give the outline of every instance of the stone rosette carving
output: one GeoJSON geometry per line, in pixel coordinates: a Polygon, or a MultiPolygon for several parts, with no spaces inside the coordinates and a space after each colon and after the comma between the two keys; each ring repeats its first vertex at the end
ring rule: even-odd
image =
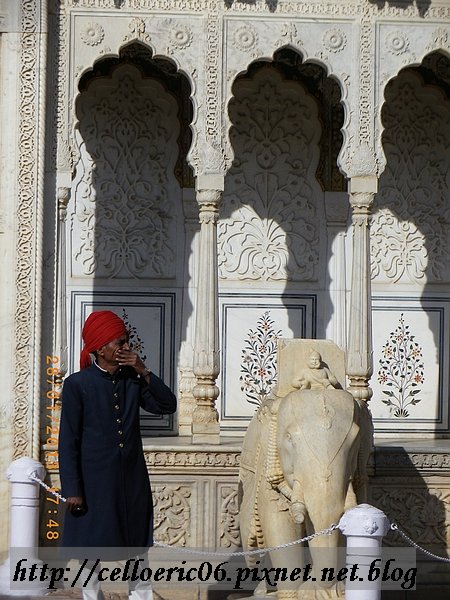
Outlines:
{"type": "Polygon", "coordinates": [[[187,26],[179,23],[174,23],[168,20],[167,25],[169,28],[169,43],[168,52],[171,53],[175,50],[184,50],[190,46],[192,42],[193,38],[193,34],[191,29],[187,26]]]}
{"type": "Polygon", "coordinates": [[[251,26],[247,24],[238,28],[234,33],[233,38],[233,45],[238,49],[244,52],[250,53],[255,51],[258,41],[258,35],[256,29],[251,26]]]}
{"type": "Polygon", "coordinates": [[[88,23],[80,32],[80,37],[83,42],[87,45],[92,46],[96,46],[100,44],[103,40],[105,35],[105,31],[101,25],[97,23],[88,23]]]}
{"type": "Polygon", "coordinates": [[[338,29],[330,29],[325,32],[323,36],[322,41],[324,46],[329,52],[336,53],[341,52],[345,48],[347,43],[347,39],[345,34],[342,30],[338,29]]]}
{"type": "Polygon", "coordinates": [[[395,31],[388,34],[386,38],[386,48],[388,52],[394,55],[398,56],[405,53],[409,50],[409,41],[405,35],[399,31],[395,31]]]}

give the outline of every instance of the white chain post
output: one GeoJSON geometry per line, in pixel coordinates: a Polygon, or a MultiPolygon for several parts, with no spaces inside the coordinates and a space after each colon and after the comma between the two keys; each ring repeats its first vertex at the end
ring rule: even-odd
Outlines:
{"type": "Polygon", "coordinates": [[[41,480],[45,477],[45,468],[37,461],[27,457],[23,457],[12,462],[8,468],[6,474],[7,478],[11,483],[10,531],[10,548],[36,548],[38,544],[39,495],[39,485],[31,477],[36,474],[41,480]]]}
{"type": "Polygon", "coordinates": [[[346,565],[350,572],[354,564],[358,565],[358,577],[364,578],[364,585],[359,581],[346,580],[345,600],[381,600],[381,577],[376,577],[373,581],[369,581],[367,577],[371,563],[376,559],[381,559],[382,539],[388,532],[390,528],[389,520],[382,511],[368,504],[361,504],[345,512],[338,526],[347,539],[347,552],[346,565]]]}
{"type": "Polygon", "coordinates": [[[21,558],[26,559],[37,564],[41,562],[37,559],[38,541],[39,503],[39,485],[34,478],[38,477],[42,480],[45,476],[45,469],[39,462],[28,457],[22,457],[12,462],[6,472],[6,477],[11,483],[10,524],[10,537],[9,541],[10,555],[7,561],[0,568],[0,591],[7,594],[31,596],[42,595],[47,589],[42,582],[37,584],[35,588],[31,589],[25,585],[23,589],[10,589],[11,582],[10,575],[11,564],[15,561],[19,553],[21,558]]]}

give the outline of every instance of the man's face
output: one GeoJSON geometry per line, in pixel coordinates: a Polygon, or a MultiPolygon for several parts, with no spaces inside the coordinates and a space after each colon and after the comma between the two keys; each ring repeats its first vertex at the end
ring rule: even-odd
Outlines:
{"type": "Polygon", "coordinates": [[[99,365],[102,361],[104,364],[117,366],[119,362],[119,358],[117,353],[122,349],[130,350],[129,345],[128,337],[129,336],[125,335],[117,339],[113,340],[98,350],[99,365]]]}
{"type": "Polygon", "coordinates": [[[310,368],[317,369],[320,367],[321,361],[320,357],[316,355],[311,355],[309,359],[309,364],[310,368]]]}

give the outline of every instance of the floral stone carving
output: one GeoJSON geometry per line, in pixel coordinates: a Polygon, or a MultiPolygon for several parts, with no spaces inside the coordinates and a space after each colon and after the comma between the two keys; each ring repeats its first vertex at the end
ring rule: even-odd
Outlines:
{"type": "Polygon", "coordinates": [[[447,150],[450,144],[450,110],[447,103],[442,101],[440,92],[430,86],[424,85],[422,79],[415,74],[403,72],[387,86],[385,95],[386,99],[382,114],[384,128],[383,145],[387,161],[386,168],[380,179],[379,191],[375,199],[371,230],[372,278],[378,281],[425,283],[450,280],[450,226],[450,219],[446,192],[450,171],[450,158],[447,150]]]}
{"type": "Polygon", "coordinates": [[[408,418],[410,414],[407,408],[418,404],[421,400],[419,395],[421,391],[420,384],[424,382],[424,364],[422,360],[423,353],[418,343],[414,341],[415,336],[411,334],[409,326],[405,322],[402,313],[399,325],[395,331],[390,333],[390,338],[383,347],[382,351],[383,357],[380,361],[380,369],[378,375],[378,381],[384,386],[383,393],[386,397],[381,401],[391,408],[393,416],[399,418],[408,418]]]}
{"type": "Polygon", "coordinates": [[[260,71],[251,79],[245,79],[235,84],[235,97],[230,103],[230,115],[233,125],[230,136],[235,152],[235,161],[227,176],[218,229],[219,274],[222,279],[255,280],[316,280],[318,267],[320,220],[323,216],[317,201],[319,190],[315,187],[320,129],[317,117],[317,109],[298,82],[284,82],[275,70],[260,71]]]}
{"type": "Polygon", "coordinates": [[[256,330],[249,329],[245,347],[242,353],[241,373],[240,380],[242,384],[241,389],[245,394],[248,402],[259,406],[269,395],[277,380],[276,365],[277,341],[281,335],[281,329],[277,333],[273,327],[274,322],[269,316],[269,310],[258,319],[256,330]]]}
{"type": "Polygon", "coordinates": [[[176,221],[177,207],[173,170],[178,151],[176,140],[178,135],[177,104],[156,80],[143,78],[137,68],[124,66],[115,70],[111,78],[92,82],[88,90],[80,96],[78,102],[79,130],[83,139],[80,143],[81,158],[77,167],[76,184],[76,218],[74,227],[80,229],[73,239],[80,240],[74,254],[84,275],[115,277],[173,277],[175,266],[176,221]]]}

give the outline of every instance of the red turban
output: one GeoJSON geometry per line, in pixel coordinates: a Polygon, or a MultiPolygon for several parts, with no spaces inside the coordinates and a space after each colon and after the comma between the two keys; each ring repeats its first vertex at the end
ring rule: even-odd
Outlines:
{"type": "Polygon", "coordinates": [[[84,342],[84,346],[80,355],[80,369],[83,369],[91,365],[90,353],[95,351],[112,341],[128,334],[126,327],[122,319],[113,312],[107,310],[103,311],[96,311],[90,314],[83,325],[82,336],[84,342]]]}

